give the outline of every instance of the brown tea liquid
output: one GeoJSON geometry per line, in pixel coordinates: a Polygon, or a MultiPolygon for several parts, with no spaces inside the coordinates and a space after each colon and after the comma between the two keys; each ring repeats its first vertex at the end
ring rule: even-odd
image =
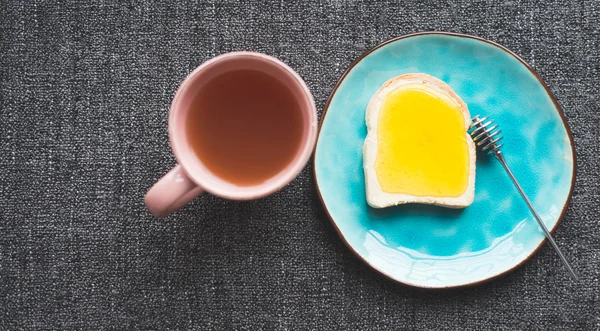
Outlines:
{"type": "Polygon", "coordinates": [[[276,175],[292,162],[300,147],[303,133],[303,120],[300,106],[290,90],[277,79],[263,72],[252,70],[237,70],[220,75],[208,82],[198,93],[193,100],[187,124],[187,136],[192,148],[203,163],[213,174],[235,185],[248,186],[260,184],[276,175]]]}

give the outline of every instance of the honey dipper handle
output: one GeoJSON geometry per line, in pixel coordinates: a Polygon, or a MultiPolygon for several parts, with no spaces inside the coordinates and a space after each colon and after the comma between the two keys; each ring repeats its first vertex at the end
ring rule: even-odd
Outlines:
{"type": "Polygon", "coordinates": [[[496,151],[494,155],[502,165],[508,174],[512,181],[515,186],[525,201],[530,210],[533,214],[538,223],[543,230],[546,237],[557,253],[565,266],[575,280],[578,280],[578,277],[554,240],[550,232],[543,222],[540,216],[535,209],[530,201],[517,181],[514,175],[508,166],[505,160],[501,151],[496,151]]]}

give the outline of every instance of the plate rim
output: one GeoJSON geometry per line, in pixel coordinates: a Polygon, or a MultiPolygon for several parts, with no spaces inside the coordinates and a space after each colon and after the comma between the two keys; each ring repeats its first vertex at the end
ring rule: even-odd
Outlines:
{"type": "Polygon", "coordinates": [[[520,62],[538,81],[547,93],[556,109],[566,130],[569,142],[572,152],[573,165],[570,186],[566,201],[556,222],[550,230],[551,233],[554,233],[562,221],[571,202],[573,192],[577,174],[576,152],[574,139],[566,118],[563,111],[552,92],[535,69],[519,56],[509,49],[493,41],[488,40],[481,37],[460,33],[441,31],[422,31],[399,36],[380,43],[364,52],[351,63],[338,80],[331,92],[325,104],[319,121],[318,134],[312,159],[313,175],[319,199],[323,208],[334,228],[338,236],[349,250],[360,260],[377,273],[394,282],[401,285],[430,290],[472,287],[488,282],[506,275],[520,267],[532,258],[548,240],[544,237],[537,247],[536,247],[524,259],[514,266],[498,274],[480,280],[458,285],[436,286],[425,286],[412,283],[404,282],[385,273],[374,266],[356,251],[343,235],[336,222],[331,215],[323,199],[317,178],[316,161],[316,148],[320,139],[322,127],[334,95],[351,70],[366,57],[382,47],[397,41],[413,37],[429,35],[438,35],[472,39],[489,44],[490,45],[496,47],[510,55],[520,62]]]}

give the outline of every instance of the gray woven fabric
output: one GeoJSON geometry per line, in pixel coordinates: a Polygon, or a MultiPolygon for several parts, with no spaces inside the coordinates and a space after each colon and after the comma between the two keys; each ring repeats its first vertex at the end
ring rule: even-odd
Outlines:
{"type": "Polygon", "coordinates": [[[441,329],[553,329],[598,330],[600,326],[600,219],[599,104],[600,4],[596,1],[548,1],[460,2],[371,1],[265,2],[260,0],[199,2],[180,1],[136,3],[128,1],[68,2],[38,1],[0,1],[0,329],[82,328],[231,330],[236,329],[346,330],[441,329]],[[354,257],[337,236],[319,203],[310,166],[282,192],[255,202],[230,202],[206,194],[169,219],[155,219],[148,214],[142,200],[147,189],[175,163],[167,138],[168,107],[178,83],[196,66],[217,54],[235,50],[253,50],[277,56],[298,71],[312,89],[320,112],[337,79],[354,59],[372,46],[395,36],[423,30],[444,30],[477,35],[501,43],[516,52],[537,69],[562,105],[576,141],[578,173],[572,203],[555,236],[583,278],[578,286],[573,285],[548,245],[523,266],[507,276],[479,286],[447,291],[426,291],[398,285],[382,277],[354,257]]]}

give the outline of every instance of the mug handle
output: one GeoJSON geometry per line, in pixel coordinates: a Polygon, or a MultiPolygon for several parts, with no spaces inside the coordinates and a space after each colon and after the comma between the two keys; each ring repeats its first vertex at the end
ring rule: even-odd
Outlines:
{"type": "Polygon", "coordinates": [[[178,164],[159,180],[147,193],[144,199],[147,207],[152,214],[157,217],[165,217],[173,213],[195,198],[203,194],[205,191],[191,180],[180,164],[178,164]]]}

